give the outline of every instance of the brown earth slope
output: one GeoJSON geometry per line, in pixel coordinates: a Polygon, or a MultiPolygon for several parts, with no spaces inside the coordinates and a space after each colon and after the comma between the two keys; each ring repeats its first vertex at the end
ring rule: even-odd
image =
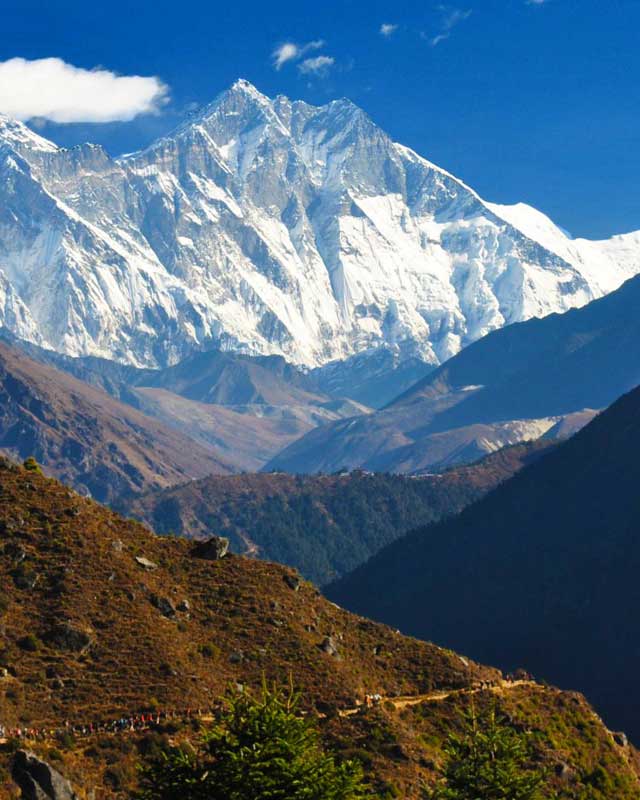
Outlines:
{"type": "Polygon", "coordinates": [[[21,459],[34,455],[49,473],[77,487],[84,486],[99,500],[111,502],[131,492],[163,487],[215,472],[228,473],[232,471],[228,461],[212,447],[205,448],[177,431],[116,400],[103,392],[49,366],[34,361],[20,351],[0,342],[0,450],[21,459]]]}
{"type": "MultiPolygon", "coordinates": [[[[234,556],[211,562],[195,555],[192,543],[181,539],[157,538],[138,523],[130,522],[50,479],[4,462],[0,464],[0,579],[2,624],[0,718],[5,726],[54,727],[112,719],[138,711],[210,707],[229,682],[257,687],[263,679],[291,680],[304,691],[307,710],[321,709],[324,715],[318,721],[327,740],[341,752],[361,758],[380,798],[418,798],[419,780],[431,781],[442,758],[442,740],[456,720],[456,710],[469,702],[463,689],[475,689],[478,704],[496,701],[515,725],[532,730],[540,759],[551,768],[550,784],[559,791],[558,798],[602,800],[637,798],[640,791],[636,750],[615,740],[581,697],[529,683],[503,690],[499,673],[434,645],[399,635],[397,631],[345,612],[324,599],[310,583],[298,583],[293,572],[276,565],[234,556]],[[366,691],[403,699],[396,709],[393,703],[345,717],[338,712],[355,708],[366,691]],[[494,689],[479,690],[478,681],[494,681],[494,689]],[[429,694],[418,703],[405,703],[408,697],[429,694]]],[[[73,781],[82,798],[129,797],[136,778],[135,763],[158,744],[162,731],[154,733],[48,738],[30,744],[73,781]]],[[[192,737],[192,727],[177,720],[163,731],[175,739],[192,737]]],[[[5,771],[0,796],[9,798],[14,791],[5,771]]],[[[0,751],[0,766],[9,764],[11,741],[0,751]]]]}
{"type": "Polygon", "coordinates": [[[369,413],[370,409],[345,397],[334,397],[315,390],[313,379],[277,356],[255,357],[215,350],[191,355],[176,365],[162,369],[142,369],[95,357],[71,357],[41,348],[11,336],[5,329],[0,328],[0,340],[38,362],[66,373],[104,392],[194,440],[237,471],[257,471],[285,447],[317,426],[340,419],[369,413]]]}

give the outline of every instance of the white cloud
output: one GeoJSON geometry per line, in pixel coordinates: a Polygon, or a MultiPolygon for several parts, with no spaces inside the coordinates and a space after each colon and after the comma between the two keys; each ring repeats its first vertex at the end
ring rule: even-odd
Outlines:
{"type": "Polygon", "coordinates": [[[103,69],[88,70],[71,65],[58,58],[47,58],[30,61],[22,58],[14,58],[0,63],[0,112],[21,120],[26,120],[38,117],[59,123],[128,121],[140,114],[156,113],[168,98],[168,87],[155,77],[121,76],[103,69]]]}
{"type": "Polygon", "coordinates": [[[429,39],[429,43],[434,47],[451,36],[452,31],[456,26],[470,17],[473,11],[469,10],[465,10],[444,6],[439,6],[438,10],[440,11],[442,17],[440,29],[439,33],[429,39]]]}
{"type": "Polygon", "coordinates": [[[379,32],[382,36],[386,37],[390,37],[398,29],[398,25],[389,23],[383,23],[380,28],[379,32]]]}
{"type": "Polygon", "coordinates": [[[298,65],[298,70],[303,74],[313,74],[318,75],[326,73],[335,63],[335,59],[332,57],[322,55],[313,58],[307,59],[298,65]]]}
{"type": "Polygon", "coordinates": [[[299,45],[293,42],[286,42],[278,46],[273,52],[272,56],[275,69],[280,70],[288,61],[296,61],[303,57],[308,52],[322,48],[325,43],[323,40],[313,40],[303,45],[299,45]]]}
{"type": "Polygon", "coordinates": [[[280,70],[285,63],[291,60],[297,59],[299,51],[299,49],[297,45],[293,43],[285,43],[274,50],[273,55],[274,65],[276,70],[280,70]]]}

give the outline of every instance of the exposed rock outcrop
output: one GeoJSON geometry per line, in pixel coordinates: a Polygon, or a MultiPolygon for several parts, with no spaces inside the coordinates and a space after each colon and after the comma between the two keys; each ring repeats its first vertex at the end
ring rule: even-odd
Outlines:
{"type": "Polygon", "coordinates": [[[78,796],[73,789],[69,781],[46,762],[42,760],[32,752],[24,750],[18,750],[15,755],[12,766],[12,777],[21,790],[21,797],[25,800],[78,800],[78,796]]]}
{"type": "Polygon", "coordinates": [[[225,537],[213,536],[208,539],[197,544],[193,549],[192,553],[195,557],[207,560],[218,560],[223,558],[227,555],[229,548],[229,539],[225,537]]]}

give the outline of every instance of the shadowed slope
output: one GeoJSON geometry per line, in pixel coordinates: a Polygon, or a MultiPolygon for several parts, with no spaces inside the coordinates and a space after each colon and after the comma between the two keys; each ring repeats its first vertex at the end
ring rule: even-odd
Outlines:
{"type": "Polygon", "coordinates": [[[640,447],[640,389],[622,397],[573,438],[449,521],[417,531],[380,552],[367,564],[329,589],[329,596],[355,610],[403,627],[415,635],[431,637],[507,668],[522,666],[562,686],[575,686],[586,692],[608,719],[640,738],[637,710],[640,699],[637,677],[640,666],[637,644],[638,636],[640,546],[637,532],[640,509],[638,454],[640,447]]]}

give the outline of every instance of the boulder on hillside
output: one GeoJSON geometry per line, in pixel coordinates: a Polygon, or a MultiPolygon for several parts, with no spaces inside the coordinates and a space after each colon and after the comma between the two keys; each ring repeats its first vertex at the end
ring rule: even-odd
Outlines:
{"type": "Polygon", "coordinates": [[[327,635],[319,646],[323,652],[336,658],[339,658],[339,654],[337,645],[333,637],[327,635]]]}
{"type": "Polygon", "coordinates": [[[150,560],[143,556],[136,556],[135,559],[138,565],[144,569],[151,571],[157,569],[158,565],[154,562],[150,560]]]}
{"type": "Polygon", "coordinates": [[[284,581],[290,589],[297,592],[301,585],[301,578],[297,575],[288,573],[283,576],[284,581]]]}
{"type": "Polygon", "coordinates": [[[614,740],[617,745],[624,748],[628,748],[629,742],[627,736],[624,732],[613,732],[612,735],[614,740]]]}
{"type": "Polygon", "coordinates": [[[79,800],[69,781],[47,763],[39,758],[32,752],[24,750],[17,750],[12,763],[12,778],[21,790],[21,796],[26,800],[79,800]]]}
{"type": "Polygon", "coordinates": [[[223,558],[227,555],[229,548],[229,539],[225,537],[213,536],[199,543],[192,549],[192,555],[198,558],[209,560],[218,560],[223,558]]]}
{"type": "Polygon", "coordinates": [[[46,636],[46,641],[56,647],[73,652],[81,652],[87,649],[92,645],[93,641],[92,630],[78,626],[67,620],[56,623],[49,631],[46,636]]]}
{"type": "Polygon", "coordinates": [[[151,594],[150,599],[151,603],[167,618],[171,618],[175,617],[177,610],[173,602],[168,597],[159,596],[155,594],[151,594]]]}

